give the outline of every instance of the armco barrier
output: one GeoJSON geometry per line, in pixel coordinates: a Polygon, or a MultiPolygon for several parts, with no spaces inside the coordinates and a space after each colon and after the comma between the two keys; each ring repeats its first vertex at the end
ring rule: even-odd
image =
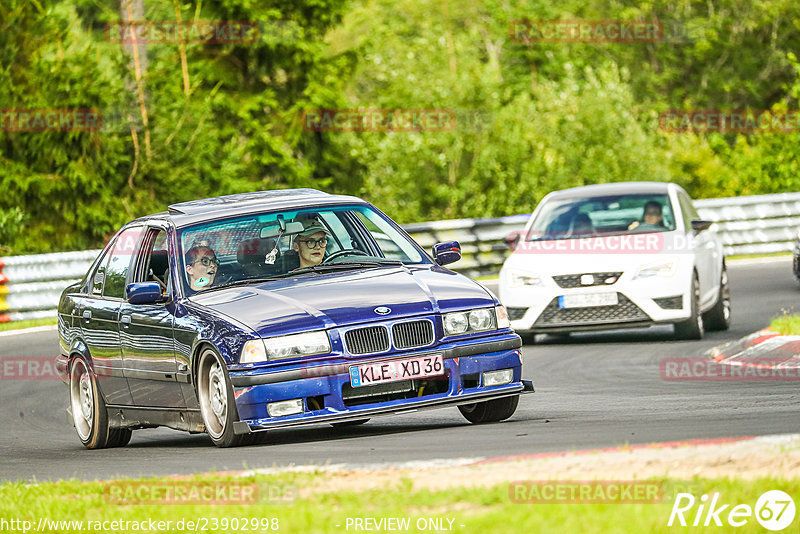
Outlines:
{"type": "MultiPolygon", "coordinates": [[[[800,192],[767,195],[700,200],[694,202],[702,219],[714,221],[725,246],[725,254],[754,254],[790,251],[800,224],[800,192]]],[[[59,296],[64,287],[81,278],[99,250],[23,256],[0,257],[0,322],[46,317],[54,317],[59,296]]],[[[496,274],[509,252],[504,240],[511,232],[522,229],[529,218],[528,214],[495,218],[446,220],[405,225],[405,229],[427,250],[436,242],[458,240],[462,246],[463,259],[452,267],[472,277],[496,274]]]]}

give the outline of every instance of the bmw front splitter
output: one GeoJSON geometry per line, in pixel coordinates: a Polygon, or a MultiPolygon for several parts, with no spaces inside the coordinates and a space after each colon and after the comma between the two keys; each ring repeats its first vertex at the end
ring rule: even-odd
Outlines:
{"type": "Polygon", "coordinates": [[[398,415],[421,410],[475,403],[516,395],[534,393],[533,381],[523,380],[506,386],[494,386],[489,390],[458,394],[457,396],[443,395],[419,401],[404,401],[400,404],[395,404],[370,408],[352,409],[345,412],[338,412],[331,410],[327,413],[312,417],[305,416],[300,418],[294,418],[288,417],[284,420],[269,419],[246,421],[241,421],[234,423],[234,430],[236,434],[248,434],[272,429],[344,422],[376,417],[386,415],[398,415]]]}

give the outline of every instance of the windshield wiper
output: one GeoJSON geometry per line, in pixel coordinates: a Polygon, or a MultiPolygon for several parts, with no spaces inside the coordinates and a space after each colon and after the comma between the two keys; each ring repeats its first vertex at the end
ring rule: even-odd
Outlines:
{"type": "Polygon", "coordinates": [[[340,262],[303,267],[295,269],[287,273],[287,276],[312,272],[327,272],[341,270],[348,270],[358,268],[385,266],[398,266],[403,264],[398,260],[362,260],[360,261],[354,261],[340,262]]]}
{"type": "Polygon", "coordinates": [[[209,290],[226,288],[247,285],[272,281],[279,280],[285,276],[270,277],[256,278],[251,278],[234,281],[224,284],[217,286],[212,286],[208,288],[209,290]]]}

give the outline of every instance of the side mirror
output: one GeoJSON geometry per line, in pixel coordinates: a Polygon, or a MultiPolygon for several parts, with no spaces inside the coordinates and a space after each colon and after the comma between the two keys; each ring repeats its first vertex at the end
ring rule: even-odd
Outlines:
{"type": "Polygon", "coordinates": [[[433,246],[433,255],[436,261],[440,265],[445,265],[453,263],[461,259],[461,248],[458,241],[449,241],[447,242],[438,243],[433,246]]]}
{"type": "Polygon", "coordinates": [[[162,300],[162,293],[160,285],[156,282],[141,282],[126,285],[126,299],[132,304],[153,304],[162,300]]]}
{"type": "Polygon", "coordinates": [[[691,228],[696,232],[700,232],[708,229],[713,223],[713,221],[701,220],[697,219],[693,219],[691,222],[691,228]]]}
{"type": "Polygon", "coordinates": [[[508,248],[512,251],[516,250],[521,240],[523,231],[519,230],[515,230],[506,236],[505,241],[508,248]]]}

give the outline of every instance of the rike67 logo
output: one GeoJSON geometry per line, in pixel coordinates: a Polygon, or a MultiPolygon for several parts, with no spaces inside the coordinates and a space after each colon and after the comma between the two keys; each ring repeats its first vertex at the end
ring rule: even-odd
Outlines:
{"type": "Polygon", "coordinates": [[[785,492],[778,490],[771,490],[762,494],[757,500],[754,508],[747,504],[723,504],[720,493],[715,493],[711,496],[704,494],[698,500],[690,493],[677,493],[669,518],[667,526],[679,525],[684,526],[722,526],[726,524],[732,527],[740,527],[745,525],[754,517],[759,524],[764,528],[771,531],[779,531],[788,527],[794,520],[796,511],[795,504],[792,498],[785,492]]]}

